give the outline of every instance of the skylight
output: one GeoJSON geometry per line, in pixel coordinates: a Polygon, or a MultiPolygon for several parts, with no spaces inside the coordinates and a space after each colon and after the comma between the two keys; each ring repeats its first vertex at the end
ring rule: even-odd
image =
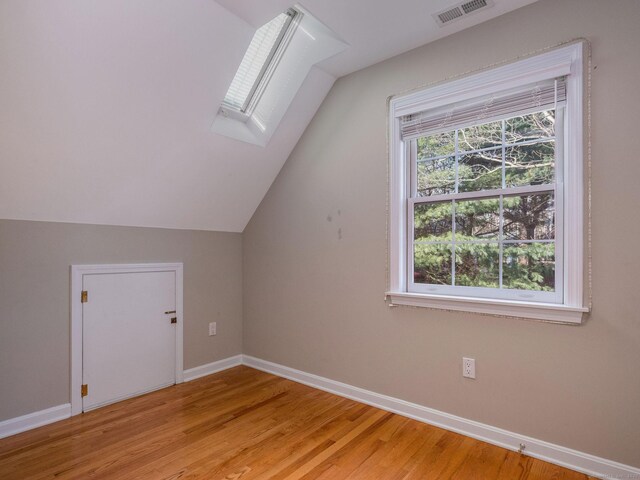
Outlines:
{"type": "MultiPolygon", "coordinates": [[[[213,132],[237,140],[264,147],[268,144],[313,66],[320,62],[345,50],[348,46],[333,32],[301,6],[297,4],[286,12],[280,15],[256,31],[230,87],[219,108],[211,127],[213,132]]],[[[305,105],[306,99],[300,99],[305,105]]]]}
{"type": "Polygon", "coordinates": [[[281,14],[257,30],[246,52],[239,68],[226,94],[223,105],[243,113],[249,113],[250,107],[254,102],[254,97],[258,96],[268,79],[272,64],[276,62],[286,43],[285,38],[294,18],[297,14],[297,10],[291,9],[281,14]]]}

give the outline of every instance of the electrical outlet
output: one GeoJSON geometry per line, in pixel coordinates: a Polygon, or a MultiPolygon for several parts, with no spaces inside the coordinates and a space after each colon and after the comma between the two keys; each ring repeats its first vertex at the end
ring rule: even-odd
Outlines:
{"type": "Polygon", "coordinates": [[[217,322],[213,322],[209,323],[209,336],[215,336],[217,333],[217,322]]]}
{"type": "Polygon", "coordinates": [[[463,377],[474,379],[476,378],[475,360],[476,359],[463,357],[463,377]]]}

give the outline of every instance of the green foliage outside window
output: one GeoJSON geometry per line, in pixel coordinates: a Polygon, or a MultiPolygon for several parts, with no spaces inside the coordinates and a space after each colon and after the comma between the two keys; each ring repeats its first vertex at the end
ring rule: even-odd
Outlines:
{"type": "MultiPolygon", "coordinates": [[[[502,288],[553,292],[555,281],[555,206],[552,192],[503,195],[501,219],[500,196],[486,198],[449,200],[416,204],[414,211],[414,282],[419,283],[498,288],[500,284],[500,255],[502,250],[502,288]]],[[[417,140],[417,197],[451,194],[458,192],[472,192],[503,188],[554,184],[555,160],[554,110],[528,115],[423,137],[417,140]]]]}

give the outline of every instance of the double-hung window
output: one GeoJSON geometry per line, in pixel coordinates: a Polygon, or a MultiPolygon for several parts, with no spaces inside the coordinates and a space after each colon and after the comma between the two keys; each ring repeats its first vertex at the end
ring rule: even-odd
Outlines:
{"type": "Polygon", "coordinates": [[[389,294],[391,302],[579,323],[584,310],[582,306],[582,44],[575,44],[539,56],[391,100],[391,222],[391,282],[389,294]]]}

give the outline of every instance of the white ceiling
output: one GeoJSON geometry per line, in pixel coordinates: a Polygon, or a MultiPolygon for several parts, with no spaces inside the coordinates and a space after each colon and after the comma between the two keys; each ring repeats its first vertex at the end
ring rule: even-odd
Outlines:
{"type": "MultiPolygon", "coordinates": [[[[432,15],[463,2],[461,0],[302,0],[295,2],[302,5],[321,21],[327,25],[351,46],[348,50],[330,60],[321,63],[321,67],[337,77],[345,75],[404,52],[529,4],[537,0],[493,0],[493,6],[474,13],[465,18],[453,22],[445,27],[437,25],[432,15]]],[[[219,3],[255,27],[260,26],[291,5],[287,0],[218,0],[219,3]]]]}
{"type": "Polygon", "coordinates": [[[306,0],[301,4],[349,43],[351,48],[313,68],[266,149],[213,134],[209,127],[255,29],[291,5],[285,0],[77,0],[1,0],[0,9],[0,218],[229,231],[242,231],[332,85],[335,78],[524,5],[535,0],[494,0],[496,6],[440,29],[430,15],[452,4],[443,0],[306,0]]]}

